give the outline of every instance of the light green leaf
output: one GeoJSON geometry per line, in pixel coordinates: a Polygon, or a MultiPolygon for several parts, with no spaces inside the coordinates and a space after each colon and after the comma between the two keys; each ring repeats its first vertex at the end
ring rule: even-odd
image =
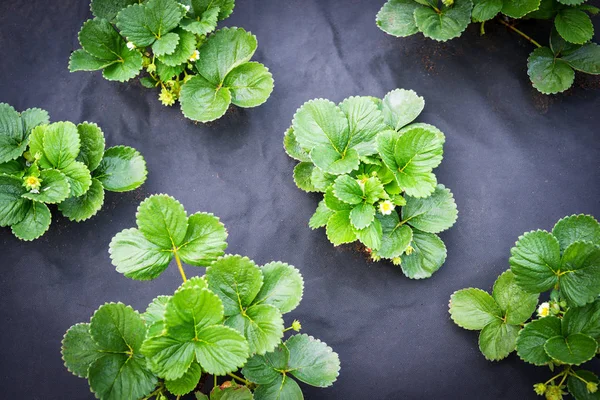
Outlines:
{"type": "Polygon", "coordinates": [[[21,118],[25,135],[29,136],[31,132],[36,126],[48,124],[49,122],[49,115],[47,111],[37,108],[31,108],[26,110],[21,113],[21,118]]]}
{"type": "Polygon", "coordinates": [[[512,0],[503,2],[502,13],[512,18],[520,18],[529,13],[538,9],[540,5],[540,0],[512,0]]]}
{"type": "Polygon", "coordinates": [[[224,251],[227,246],[227,233],[225,228],[218,218],[211,214],[207,213],[195,213],[188,218],[188,222],[187,231],[183,242],[179,247],[178,254],[185,263],[195,266],[207,266],[216,259],[224,254],[224,251]]]}
{"type": "Polygon", "coordinates": [[[450,228],[456,221],[458,212],[456,206],[452,193],[444,185],[438,184],[432,195],[423,199],[407,196],[406,199],[406,204],[402,209],[402,219],[414,227],[422,231],[432,233],[438,233],[450,228]]]}
{"type": "Polygon", "coordinates": [[[363,202],[364,194],[363,190],[359,184],[356,179],[353,178],[348,175],[342,175],[337,177],[333,185],[333,193],[337,199],[344,202],[348,204],[355,205],[363,202]]]}
{"type": "Polygon", "coordinates": [[[360,156],[365,156],[377,153],[376,141],[376,137],[378,133],[386,129],[383,119],[383,115],[371,97],[351,97],[344,100],[339,106],[348,119],[349,137],[348,147],[357,151],[360,156]]]}
{"type": "Polygon", "coordinates": [[[341,211],[337,211],[329,218],[326,229],[327,236],[331,243],[337,246],[341,244],[354,242],[357,238],[353,230],[350,220],[350,210],[343,210],[341,211]]]}
{"type": "Polygon", "coordinates": [[[180,40],[179,35],[173,32],[169,32],[156,39],[156,41],[152,44],[152,48],[153,54],[158,57],[166,55],[170,55],[174,53],[177,46],[180,40]]]}
{"type": "Polygon", "coordinates": [[[243,375],[250,381],[260,385],[269,384],[283,374],[279,371],[286,370],[289,359],[289,352],[286,346],[282,342],[275,350],[264,355],[255,355],[248,360],[242,371],[243,375]]]}
{"type": "Polygon", "coordinates": [[[87,379],[89,366],[102,355],[100,348],[92,339],[89,329],[90,323],[79,323],[68,329],[62,341],[61,354],[66,367],[70,372],[79,377],[87,379]]]}
{"type": "Polygon", "coordinates": [[[473,0],[474,5],[472,12],[472,20],[476,22],[480,22],[489,20],[494,18],[501,10],[503,6],[503,0],[473,0]]]}
{"type": "MultiPolygon", "coordinates": [[[[138,46],[143,47],[152,45],[156,40],[160,40],[172,30],[176,28],[185,13],[184,9],[175,0],[149,0],[142,4],[135,4],[124,9],[118,13],[116,23],[123,36],[138,46]]],[[[177,44],[173,43],[173,48],[177,44]]]]}
{"type": "Polygon", "coordinates": [[[283,332],[284,327],[281,312],[274,306],[267,304],[252,305],[244,310],[240,310],[235,314],[225,320],[225,324],[243,334],[248,342],[250,353],[264,354],[275,349],[280,342],[283,332]]]}
{"type": "MultiPolygon", "coordinates": [[[[181,64],[174,66],[169,66],[165,64],[158,60],[155,60],[156,69],[156,73],[159,79],[164,82],[176,77],[180,75],[185,70],[186,66],[185,64],[181,64]]],[[[149,78],[151,84],[149,88],[153,88],[157,86],[157,81],[153,81],[153,77],[149,76],[144,78],[149,78]]]]}
{"type": "Polygon", "coordinates": [[[600,398],[600,392],[591,393],[588,391],[586,382],[590,382],[595,383],[598,385],[600,381],[597,376],[593,373],[589,371],[583,370],[572,371],[578,376],[577,377],[572,375],[568,377],[567,384],[568,390],[571,395],[577,400],[596,400],[600,398]]]}
{"type": "Polygon", "coordinates": [[[111,65],[115,64],[118,60],[110,60],[100,59],[93,56],[82,49],[78,49],[71,53],[69,61],[69,72],[86,71],[94,71],[101,70],[111,65]]]}
{"type": "Polygon", "coordinates": [[[385,190],[380,180],[376,177],[370,177],[364,182],[364,186],[365,202],[371,204],[372,204],[381,199],[386,197],[385,190]]]}
{"type": "Polygon", "coordinates": [[[480,330],[495,321],[502,322],[503,313],[500,307],[491,295],[480,289],[472,288],[468,288],[454,292],[450,298],[449,309],[452,320],[459,326],[465,329],[474,330],[480,330]]]}
{"type": "Polygon", "coordinates": [[[310,158],[308,152],[302,148],[297,141],[296,138],[293,127],[291,127],[285,132],[284,139],[284,148],[288,156],[301,162],[310,162],[310,158]]]}
{"type": "Polygon", "coordinates": [[[544,349],[544,345],[548,339],[561,335],[561,320],[554,316],[548,316],[529,323],[521,330],[517,339],[517,353],[522,360],[529,363],[540,366],[552,361],[544,349]]]}
{"type": "Polygon", "coordinates": [[[311,177],[311,182],[315,188],[321,192],[325,192],[334,182],[337,176],[332,174],[330,174],[317,167],[316,166],[313,170],[311,177]]]}
{"type": "Polygon", "coordinates": [[[153,372],[160,377],[170,380],[174,380],[179,378],[184,375],[194,361],[195,357],[194,346],[195,342],[188,339],[191,338],[178,338],[171,336],[168,333],[156,336],[150,336],[143,344],[141,351],[148,360],[148,365],[153,372]]]}
{"type": "Polygon", "coordinates": [[[211,392],[211,400],[253,400],[254,397],[250,389],[246,386],[236,384],[234,381],[229,381],[232,382],[231,386],[221,388],[223,387],[218,386],[214,387],[211,392]]]}
{"type": "Polygon", "coordinates": [[[148,326],[152,325],[158,322],[163,322],[165,314],[166,308],[168,302],[172,296],[166,296],[157,296],[148,306],[146,310],[142,315],[142,317],[148,326]]]}
{"type": "Polygon", "coordinates": [[[43,144],[44,154],[49,162],[54,168],[62,170],[71,164],[77,158],[80,148],[80,139],[76,126],[70,122],[57,122],[47,126],[44,133],[43,140],[43,144]]]}
{"type": "Polygon", "coordinates": [[[568,247],[564,252],[561,262],[559,282],[559,286],[561,293],[570,306],[582,306],[595,300],[600,293],[600,245],[595,245],[588,242],[575,242],[568,247]]]}
{"type": "Polygon", "coordinates": [[[184,17],[180,23],[181,28],[193,34],[198,35],[206,35],[212,32],[216,29],[220,7],[212,7],[203,12],[200,17],[192,18],[184,17]]]}
{"type": "Polygon", "coordinates": [[[364,244],[368,248],[374,250],[379,250],[382,242],[383,232],[381,223],[378,219],[374,219],[372,223],[367,227],[359,230],[355,230],[355,233],[360,242],[364,244]]]}
{"type": "Polygon", "coordinates": [[[2,163],[15,159],[23,154],[29,142],[18,112],[11,106],[5,103],[0,103],[0,163],[2,163]]]}
{"type": "Polygon", "coordinates": [[[248,357],[248,344],[244,338],[236,330],[223,326],[214,325],[201,329],[197,335],[197,339],[194,343],[196,358],[206,372],[216,375],[223,375],[229,372],[235,371],[245,363],[248,357]]]}
{"type": "Polygon", "coordinates": [[[338,199],[333,193],[333,187],[329,187],[326,191],[324,197],[324,201],[327,207],[333,211],[350,210],[352,206],[338,199]]]}
{"type": "Polygon", "coordinates": [[[70,189],[69,197],[78,197],[84,195],[90,188],[92,180],[90,172],[84,163],[78,161],[74,161],[60,170],[66,177],[69,183],[70,189]]]}
{"type": "Polygon", "coordinates": [[[110,243],[109,250],[112,264],[116,266],[117,271],[132,279],[141,280],[150,280],[156,278],[167,268],[173,257],[173,253],[166,251],[161,247],[151,242],[137,229],[133,228],[121,231],[114,236],[110,243]]]}
{"type": "Polygon", "coordinates": [[[310,154],[311,160],[315,165],[324,171],[331,174],[337,175],[349,173],[358,168],[360,161],[358,153],[355,149],[349,148],[341,154],[331,146],[322,145],[314,148],[313,149],[310,154]]]}
{"type": "Polygon", "coordinates": [[[417,33],[418,31],[414,17],[414,12],[417,7],[421,6],[412,0],[388,0],[380,10],[377,15],[377,24],[380,29],[389,34],[398,37],[405,37],[417,33]]]}
{"type": "Polygon", "coordinates": [[[562,319],[562,335],[566,337],[572,334],[579,333],[585,334],[599,341],[600,339],[600,302],[599,300],[582,307],[572,307],[567,310],[562,319]]]}
{"type": "Polygon", "coordinates": [[[527,321],[535,311],[538,301],[538,294],[525,292],[521,287],[517,285],[514,274],[509,269],[500,275],[494,284],[492,295],[499,306],[502,310],[506,323],[514,325],[520,325],[527,321]]]}
{"type": "Polygon", "coordinates": [[[442,266],[445,261],[447,254],[446,248],[444,243],[437,235],[419,231],[414,229],[411,243],[413,250],[411,254],[403,256],[401,266],[403,271],[406,276],[412,279],[419,279],[428,278],[442,266]]]}
{"type": "Polygon", "coordinates": [[[200,379],[202,371],[200,365],[194,362],[190,366],[183,376],[175,380],[165,380],[165,385],[167,389],[171,394],[180,396],[188,393],[195,389],[200,379]]]}
{"type": "Polygon", "coordinates": [[[561,251],[563,251],[573,243],[577,241],[588,241],[595,244],[600,244],[600,225],[593,216],[580,214],[581,215],[574,215],[563,218],[557,222],[552,231],[552,235],[559,241],[561,251]]]}
{"type": "Polygon", "coordinates": [[[30,154],[36,155],[40,157],[38,161],[39,167],[46,169],[52,168],[51,164],[46,157],[44,153],[44,138],[47,126],[48,125],[42,125],[34,128],[31,133],[29,137],[29,150],[30,154]]]}
{"type": "Polygon", "coordinates": [[[375,215],[375,207],[370,204],[363,204],[365,203],[356,205],[351,211],[350,214],[350,220],[353,227],[359,230],[368,227],[373,222],[375,215]]]}
{"type": "Polygon", "coordinates": [[[528,74],[534,87],[543,94],[553,94],[567,90],[572,84],[574,80],[574,71],[567,63],[561,59],[555,59],[553,51],[546,47],[542,47],[534,50],[530,55],[528,59],[528,74]]]}
{"type": "Polygon", "coordinates": [[[520,237],[515,246],[511,250],[511,255],[509,262],[518,284],[527,291],[534,293],[539,293],[544,292],[552,288],[558,281],[557,274],[560,268],[560,246],[558,240],[546,231],[539,230],[526,233],[520,237]]]}
{"type": "Polygon", "coordinates": [[[559,361],[565,364],[578,365],[590,360],[594,357],[597,349],[597,341],[585,334],[577,333],[567,336],[569,337],[557,336],[551,338],[543,345],[546,352],[551,358],[559,361]]]}
{"type": "Polygon", "coordinates": [[[42,170],[40,176],[41,181],[41,186],[38,193],[32,192],[32,191],[23,193],[21,197],[39,202],[51,204],[59,203],[66,199],[69,196],[70,190],[69,184],[66,176],[57,170],[51,169],[47,170],[42,170]]]}
{"type": "Polygon", "coordinates": [[[198,331],[215,324],[220,324],[223,318],[223,306],[221,301],[218,296],[207,289],[200,286],[189,286],[178,289],[168,302],[165,311],[165,321],[169,333],[179,338],[192,338],[197,337],[198,331]]]}
{"type": "Polygon", "coordinates": [[[303,400],[304,398],[301,389],[295,381],[288,376],[284,375],[280,375],[272,382],[267,384],[259,385],[254,393],[254,400],[269,400],[273,399],[282,400],[303,400]]]}
{"type": "Polygon", "coordinates": [[[309,226],[312,230],[326,226],[329,219],[335,212],[335,211],[329,209],[326,204],[324,200],[321,200],[318,205],[317,209],[309,221],[309,226]]]}
{"type": "Polygon", "coordinates": [[[142,56],[140,52],[136,50],[129,50],[123,41],[123,46],[120,51],[119,55],[120,57],[118,61],[107,67],[103,70],[103,75],[105,79],[112,81],[125,82],[137,76],[142,68],[143,62],[142,56]]]}
{"type": "Polygon", "coordinates": [[[34,240],[42,236],[49,228],[51,221],[51,212],[45,204],[32,201],[29,205],[27,214],[25,215],[24,219],[17,223],[12,225],[12,232],[18,239],[29,241],[34,240]]]}
{"type": "Polygon", "coordinates": [[[96,179],[92,177],[90,186],[86,193],[78,197],[70,197],[58,204],[58,208],[66,218],[72,221],[80,222],[88,219],[95,215],[102,207],[104,200],[104,189],[101,183],[96,179]]]}
{"type": "Polygon", "coordinates": [[[590,17],[583,11],[573,8],[564,8],[559,11],[554,21],[555,28],[562,37],[567,41],[571,43],[582,44],[592,39],[594,32],[594,28],[590,17]]]}
{"type": "Polygon", "coordinates": [[[94,15],[99,18],[103,18],[113,23],[118,13],[118,12],[130,5],[134,4],[138,2],[137,0],[91,0],[91,10],[94,15]]]}
{"type": "Polygon", "coordinates": [[[294,168],[293,176],[296,186],[300,189],[306,192],[314,192],[318,191],[312,184],[311,179],[312,173],[315,166],[310,162],[299,162],[294,168]]]}
{"type": "Polygon", "coordinates": [[[562,59],[568,63],[573,69],[590,74],[600,74],[600,45],[593,43],[588,43],[563,56],[562,59]]]}
{"type": "Polygon", "coordinates": [[[304,334],[299,334],[290,337],[285,343],[290,353],[288,364],[289,373],[301,381],[310,385],[318,387],[327,387],[332,385],[337,378],[340,368],[340,362],[337,354],[329,347],[324,343],[319,340],[304,334]]]}
{"type": "Polygon", "coordinates": [[[299,271],[291,265],[280,262],[272,262],[262,266],[261,269],[263,276],[263,284],[259,292],[254,299],[253,304],[269,304],[274,306],[279,309],[282,313],[287,313],[295,309],[301,301],[303,292],[304,284],[303,279],[299,271]]]}
{"type": "Polygon", "coordinates": [[[0,175],[0,226],[4,227],[12,225],[22,221],[26,216],[29,210],[29,201],[21,197],[26,191],[22,184],[22,180],[18,178],[6,175],[0,175]]]}
{"type": "Polygon", "coordinates": [[[216,260],[206,271],[206,275],[208,286],[213,292],[219,296],[223,303],[225,316],[235,315],[241,312],[252,303],[259,292],[263,283],[263,276],[259,267],[249,258],[236,255],[227,255],[216,260]]]}
{"type": "Polygon", "coordinates": [[[449,7],[442,5],[439,13],[431,7],[419,7],[415,9],[414,15],[416,24],[419,30],[427,37],[439,41],[445,41],[452,39],[461,35],[471,21],[471,10],[474,4],[469,0],[455,0],[453,5],[449,7]]]}
{"type": "Polygon", "coordinates": [[[250,108],[258,106],[266,102],[273,90],[274,84],[273,78],[267,67],[260,63],[256,62],[248,62],[238,66],[230,71],[224,79],[223,86],[229,89],[231,94],[232,103],[240,107],[250,108]]]}
{"type": "Polygon", "coordinates": [[[103,157],[105,149],[105,142],[104,135],[99,126],[93,123],[85,122],[77,125],[77,129],[80,140],[80,150],[76,160],[84,163],[90,171],[94,171],[99,165],[103,157]]]}
{"type": "Polygon", "coordinates": [[[164,250],[175,249],[184,243],[188,227],[188,219],[184,207],[175,199],[167,195],[153,195],[144,200],[138,208],[136,216],[136,222],[141,233],[151,242],[155,244],[164,250]]]}
{"type": "Polygon", "coordinates": [[[104,156],[99,166],[93,172],[93,176],[101,182],[106,190],[116,192],[122,192],[134,190],[140,186],[145,182],[147,176],[146,163],[141,154],[136,150],[127,146],[115,146],[108,149],[104,152],[104,156]]]}
{"type": "Polygon", "coordinates": [[[382,237],[381,246],[377,252],[377,255],[384,258],[389,258],[389,259],[401,256],[413,239],[413,230],[407,225],[399,225],[399,218],[396,211],[392,211],[390,215],[385,215],[378,214],[377,218],[381,223],[383,235],[382,237]]]}
{"type": "Polygon", "coordinates": [[[382,109],[385,122],[387,125],[397,131],[411,122],[423,111],[425,103],[423,97],[419,96],[413,90],[397,89],[387,93],[383,100],[383,109],[382,109]]]}
{"type": "Polygon", "coordinates": [[[326,147],[330,147],[339,154],[343,153],[348,144],[350,136],[348,121],[342,110],[329,100],[319,99],[308,101],[298,109],[293,119],[293,126],[296,139],[302,148],[308,149],[312,149],[317,146],[326,147]]]}
{"type": "MultiPolygon", "coordinates": [[[[173,52],[169,54],[165,54],[158,57],[159,61],[166,66],[175,67],[187,62],[193,55],[196,49],[196,38],[193,33],[187,32],[181,29],[175,29],[173,33],[179,35],[179,40],[173,52]]],[[[160,76],[160,71],[157,64],[157,70],[160,76]]],[[[172,74],[170,78],[177,74],[172,74]]],[[[179,73],[183,72],[183,69],[179,72],[179,73]]]]}
{"type": "Polygon", "coordinates": [[[144,322],[139,314],[130,307],[120,303],[109,303],[100,307],[93,315],[90,322],[90,333],[93,339],[102,350],[118,353],[138,352],[145,337],[145,327],[144,322]]]}
{"type": "Polygon", "coordinates": [[[496,319],[483,328],[479,336],[479,346],[480,350],[487,360],[496,361],[506,358],[511,352],[515,350],[516,345],[516,341],[520,328],[519,326],[511,325],[505,323],[500,320],[496,319]]]}
{"type": "Polygon", "coordinates": [[[91,391],[99,398],[107,400],[119,400],[131,396],[131,398],[141,398],[149,394],[156,386],[157,380],[155,376],[149,371],[146,368],[144,359],[140,357],[131,357],[124,354],[114,354],[108,353],[103,356],[92,363],[89,368],[89,382],[91,391]]]}
{"type": "Polygon", "coordinates": [[[187,81],[182,87],[180,94],[181,109],[185,117],[200,122],[209,122],[217,119],[224,115],[231,102],[231,93],[228,89],[222,87],[216,90],[216,86],[201,75],[196,75],[187,81]]]}

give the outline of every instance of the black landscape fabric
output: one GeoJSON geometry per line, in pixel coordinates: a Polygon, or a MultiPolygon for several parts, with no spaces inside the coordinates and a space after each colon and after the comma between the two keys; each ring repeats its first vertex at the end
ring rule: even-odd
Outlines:
{"type": "MultiPolygon", "coordinates": [[[[449,319],[448,300],[453,291],[470,286],[490,290],[495,278],[508,267],[509,251],[520,234],[535,229],[550,229],[562,216],[585,212],[600,217],[600,79],[578,76],[572,89],[561,95],[547,97],[532,88],[526,72],[526,60],[533,46],[499,24],[488,22],[483,38],[474,24],[459,38],[442,44],[416,36],[404,39],[391,37],[377,28],[374,17],[385,0],[238,0],[233,15],[219,26],[242,26],[258,36],[259,48],[253,59],[270,67],[276,86],[268,102],[255,109],[232,108],[220,120],[204,125],[185,120],[178,106],[162,107],[156,91],[143,88],[137,81],[122,84],[104,80],[99,72],[68,73],[69,54],[79,47],[76,36],[83,22],[91,16],[87,0],[32,0],[0,2],[0,102],[7,102],[20,111],[32,106],[48,109],[52,121],[97,122],[104,131],[108,146],[119,144],[133,146],[145,156],[149,172],[147,183],[133,193],[108,193],[100,214],[85,223],[71,223],[55,211],[49,232],[35,242],[19,242],[7,228],[0,228],[0,371],[3,399],[92,399],[87,382],[68,373],[61,360],[60,343],[65,331],[74,323],[88,321],[93,311],[106,302],[120,301],[142,311],[155,295],[172,293],[181,280],[174,266],[153,282],[137,282],[121,276],[110,263],[107,244],[118,231],[134,226],[137,205],[151,193],[168,193],[182,202],[188,212],[205,211],[218,215],[229,231],[229,253],[246,255],[261,264],[277,259],[297,266],[305,277],[305,293],[300,306],[285,318],[288,326],[295,317],[302,322],[303,331],[328,343],[340,356],[342,367],[337,383],[325,390],[302,385],[306,399],[535,399],[532,384],[550,378],[548,369],[526,365],[513,354],[502,362],[487,362],[478,350],[477,333],[460,329],[449,319]],[[312,231],[307,225],[320,197],[297,190],[292,178],[293,161],[282,150],[283,135],[298,107],[312,98],[326,98],[338,102],[351,95],[383,96],[394,88],[412,89],[425,98],[426,106],[419,120],[436,125],[447,135],[444,160],[436,172],[438,180],[453,191],[460,213],[456,226],[441,235],[449,251],[446,263],[432,278],[420,281],[406,279],[399,268],[387,262],[372,263],[353,246],[333,247],[323,229],[312,231]]],[[[545,44],[549,25],[531,21],[520,26],[545,44]]],[[[189,275],[202,274],[203,268],[186,267],[189,275]]]]}

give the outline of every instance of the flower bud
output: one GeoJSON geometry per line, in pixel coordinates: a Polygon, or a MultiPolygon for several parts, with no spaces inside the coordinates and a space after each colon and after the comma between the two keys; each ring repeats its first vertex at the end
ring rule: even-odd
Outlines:
{"type": "Polygon", "coordinates": [[[598,384],[590,381],[586,383],[586,388],[589,393],[596,393],[598,389],[598,384]]]}
{"type": "Polygon", "coordinates": [[[545,384],[543,383],[537,383],[533,385],[535,393],[538,395],[544,395],[546,391],[547,388],[545,384]]]}
{"type": "Polygon", "coordinates": [[[300,321],[296,320],[294,320],[292,324],[292,328],[294,331],[298,332],[302,329],[300,321]]]}

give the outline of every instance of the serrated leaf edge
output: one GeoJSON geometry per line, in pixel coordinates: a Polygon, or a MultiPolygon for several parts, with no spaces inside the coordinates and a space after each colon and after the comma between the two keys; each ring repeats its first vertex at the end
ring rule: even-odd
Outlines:
{"type": "MultiPolygon", "coordinates": [[[[527,59],[527,73],[530,79],[530,81],[533,87],[541,93],[546,94],[555,94],[563,92],[569,89],[573,85],[574,79],[574,74],[568,87],[562,90],[554,91],[545,91],[543,90],[534,83],[532,79],[533,72],[532,71],[530,67],[529,69],[529,64],[535,52],[539,50],[545,48],[543,47],[540,48],[537,48],[531,52],[527,59]]],[[[562,61],[566,63],[569,67],[569,68],[573,69],[568,63],[560,58],[557,59],[562,61]]]]}
{"type": "MultiPolygon", "coordinates": [[[[301,283],[301,292],[300,297],[298,301],[298,305],[293,309],[288,312],[283,313],[282,311],[281,314],[283,315],[287,314],[292,311],[299,306],[303,299],[304,292],[305,286],[304,278],[300,270],[293,265],[280,261],[272,261],[258,267],[261,269],[261,274],[262,272],[262,268],[267,265],[270,264],[281,264],[287,267],[289,267],[293,269],[297,272],[300,277],[301,283]]],[[[263,283],[264,281],[264,274],[263,276],[263,283]]]]}
{"type": "MultiPolygon", "coordinates": [[[[480,331],[484,329],[473,329],[462,326],[459,322],[456,321],[452,312],[453,307],[452,309],[453,303],[452,305],[452,300],[457,293],[463,291],[469,290],[473,290],[484,293],[491,297],[501,311],[500,307],[490,293],[482,289],[474,287],[469,287],[461,289],[460,289],[453,292],[450,298],[448,305],[448,311],[450,315],[450,317],[455,324],[463,329],[471,331],[480,331]]],[[[488,325],[490,324],[486,324],[486,326],[488,325]]]]}
{"type": "MultiPolygon", "coordinates": [[[[75,376],[82,378],[87,379],[87,376],[82,376],[78,374],[77,375],[74,371],[70,370],[64,357],[65,343],[66,337],[69,331],[73,328],[77,326],[84,325],[88,325],[88,330],[89,332],[89,328],[90,322],[81,322],[73,325],[67,329],[63,335],[63,337],[61,341],[61,358],[63,362],[64,367],[71,373],[75,376]]],[[[90,336],[91,338],[91,334],[90,332],[90,336]]]]}
{"type": "Polygon", "coordinates": [[[307,334],[297,334],[290,336],[284,343],[283,341],[284,346],[285,344],[291,337],[298,336],[302,336],[306,337],[312,342],[316,342],[324,344],[328,353],[335,355],[336,358],[338,362],[338,367],[336,371],[336,375],[334,379],[329,385],[325,386],[314,386],[317,387],[329,387],[333,385],[337,380],[339,376],[339,372],[341,368],[341,364],[338,353],[335,352],[326,342],[322,341],[319,339],[307,334]]]}

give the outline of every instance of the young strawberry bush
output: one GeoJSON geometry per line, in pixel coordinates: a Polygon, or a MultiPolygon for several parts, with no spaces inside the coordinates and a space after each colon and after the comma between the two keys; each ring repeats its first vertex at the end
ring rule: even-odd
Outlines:
{"type": "Polygon", "coordinates": [[[491,295],[481,289],[471,288],[459,290],[451,296],[449,308],[453,321],[462,328],[481,331],[479,335],[479,348],[487,360],[495,361],[503,359],[516,349],[517,354],[523,361],[539,366],[547,366],[554,374],[548,381],[534,385],[534,391],[550,400],[559,400],[568,392],[577,400],[598,399],[598,376],[580,366],[596,357],[600,348],[600,224],[590,215],[574,215],[561,219],[550,232],[539,230],[523,234],[511,250],[510,269],[501,274],[494,284],[491,295]],[[550,291],[549,298],[538,307],[539,295],[550,291]],[[537,316],[532,317],[537,307],[537,316]]]}
{"type": "Polygon", "coordinates": [[[140,81],[146,88],[160,88],[159,100],[168,107],[179,100],[183,114],[190,119],[202,122],[214,121],[224,115],[231,103],[241,107],[254,107],[266,102],[273,89],[273,78],[267,67],[259,63],[250,61],[257,48],[257,40],[255,36],[241,28],[226,28],[215,31],[218,21],[225,19],[233,12],[234,0],[146,0],[91,0],[91,10],[95,17],[85,22],[79,34],[79,41],[82,48],[73,52],[69,64],[70,72],[102,70],[105,79],[122,82],[130,80],[145,71],[140,81]]]}
{"type": "Polygon", "coordinates": [[[324,195],[309,223],[312,229],[326,227],[327,238],[335,245],[360,241],[370,252],[374,260],[389,259],[401,267],[406,276],[417,279],[430,277],[446,260],[446,246],[436,234],[449,228],[456,222],[457,210],[452,193],[444,185],[438,184],[432,170],[441,164],[445,139],[444,134],[432,125],[412,122],[424,109],[424,100],[413,91],[398,89],[387,94],[383,100],[371,97],[350,97],[338,105],[323,99],[311,100],[298,109],[284,139],[284,146],[289,156],[299,161],[294,170],[294,179],[298,187],[307,192],[320,192],[324,195]]]}
{"type": "Polygon", "coordinates": [[[8,104],[0,103],[0,227],[10,226],[14,235],[20,239],[30,241],[41,237],[49,228],[51,221],[51,213],[48,205],[56,204],[59,211],[70,220],[79,222],[89,219],[101,209],[104,199],[104,191],[124,192],[136,189],[146,181],[147,172],[144,158],[133,147],[117,146],[106,149],[103,131],[94,123],[85,122],[75,125],[70,122],[57,122],[50,124],[48,112],[37,108],[32,108],[19,113],[8,104]]]}
{"type": "Polygon", "coordinates": [[[591,74],[600,74],[600,45],[591,42],[594,35],[594,29],[590,16],[598,14],[600,8],[587,4],[584,0],[450,0],[388,0],[377,15],[377,25],[386,33],[399,37],[405,37],[420,32],[426,37],[439,41],[446,41],[460,36],[471,22],[481,24],[482,35],[486,21],[495,20],[525,38],[536,47],[528,58],[528,74],[533,85],[540,93],[553,94],[567,90],[573,84],[575,71],[591,74]],[[549,20],[553,22],[548,46],[543,46],[515,26],[519,19],[532,19],[549,20]]]}
{"type": "MultiPolygon", "coordinates": [[[[337,378],[340,368],[339,357],[324,342],[304,334],[285,335],[290,330],[299,331],[301,327],[296,319],[289,328],[284,327],[283,315],[295,309],[301,301],[304,283],[300,272],[292,266],[281,262],[273,262],[259,266],[246,257],[225,254],[227,231],[216,216],[206,213],[196,213],[188,216],[181,203],[166,195],[154,195],[142,202],[136,215],[137,228],[125,229],[114,237],[110,245],[111,259],[117,270],[133,280],[148,280],[157,278],[174,259],[184,282],[172,295],[156,297],[142,314],[121,303],[109,303],[101,306],[87,323],[76,324],[67,331],[63,341],[62,353],[67,369],[77,376],[87,378],[92,392],[100,399],[167,399],[170,394],[179,397],[201,387],[207,375],[213,375],[214,385],[210,399],[303,399],[302,392],[296,380],[318,387],[329,387],[337,378]],[[182,262],[195,267],[207,266],[205,275],[187,279],[182,262]]],[[[196,397],[203,400],[210,398],[197,389],[196,397]]]]}

